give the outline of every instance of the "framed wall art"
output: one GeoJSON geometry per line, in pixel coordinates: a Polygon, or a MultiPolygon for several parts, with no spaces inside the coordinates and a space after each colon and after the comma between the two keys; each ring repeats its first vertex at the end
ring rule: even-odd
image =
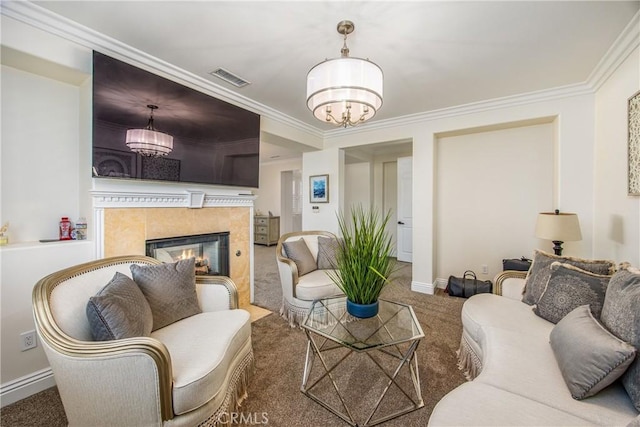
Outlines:
{"type": "Polygon", "coordinates": [[[314,176],[310,176],[310,203],[329,203],[329,175],[316,175],[314,176]]]}
{"type": "Polygon", "coordinates": [[[640,196],[640,90],[628,99],[628,194],[634,196],[640,196]]]}

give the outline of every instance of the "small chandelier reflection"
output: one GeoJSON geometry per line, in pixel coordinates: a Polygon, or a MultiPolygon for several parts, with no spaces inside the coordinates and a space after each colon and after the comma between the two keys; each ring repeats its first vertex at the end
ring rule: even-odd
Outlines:
{"type": "Polygon", "coordinates": [[[154,124],[153,112],[159,107],[155,105],[146,105],[150,110],[150,117],[147,126],[142,129],[128,129],[126,135],[126,145],[133,151],[147,157],[157,157],[164,156],[171,152],[173,148],[173,136],[155,129],[154,124]]]}
{"type": "Polygon", "coordinates": [[[378,109],[382,106],[383,99],[383,73],[380,67],[367,59],[349,57],[349,50],[346,43],[348,34],[354,32],[354,26],[353,22],[346,20],[337,24],[337,31],[345,37],[340,58],[328,59],[314,66],[307,75],[307,105],[317,119],[343,127],[354,126],[374,117],[378,109]]]}

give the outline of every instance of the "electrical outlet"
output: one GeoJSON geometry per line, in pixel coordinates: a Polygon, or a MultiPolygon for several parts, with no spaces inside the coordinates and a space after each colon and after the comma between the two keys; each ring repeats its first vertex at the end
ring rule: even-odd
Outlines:
{"type": "Polygon", "coordinates": [[[20,347],[21,351],[25,351],[37,347],[37,339],[35,329],[30,331],[24,332],[20,334],[20,347]]]}
{"type": "Polygon", "coordinates": [[[488,274],[488,265],[484,264],[482,266],[482,274],[488,274]]]}

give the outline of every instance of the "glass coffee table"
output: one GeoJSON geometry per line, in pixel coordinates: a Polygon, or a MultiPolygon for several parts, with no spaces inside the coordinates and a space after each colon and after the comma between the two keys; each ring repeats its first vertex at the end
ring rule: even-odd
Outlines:
{"type": "Polygon", "coordinates": [[[376,316],[366,319],[355,318],[346,312],[346,297],[336,297],[315,301],[302,325],[308,340],[301,390],[304,394],[353,426],[372,426],[378,424],[423,407],[416,350],[424,334],[411,306],[385,300],[379,300],[379,312],[376,316]],[[366,374],[371,379],[371,368],[383,378],[381,395],[370,396],[370,390],[353,390],[348,387],[366,374]],[[366,356],[368,360],[348,362],[358,371],[339,375],[338,367],[346,363],[352,354],[366,356]],[[396,398],[392,401],[403,405],[394,405],[390,408],[382,405],[390,389],[394,390],[396,398]],[[361,403],[365,399],[371,399],[371,404],[365,409],[361,403]],[[315,393],[322,385],[324,395],[315,393]],[[351,377],[350,381],[339,381],[347,376],[351,377]],[[365,412],[362,418],[355,412],[365,412]],[[357,420],[367,417],[362,423],[357,420]]]}

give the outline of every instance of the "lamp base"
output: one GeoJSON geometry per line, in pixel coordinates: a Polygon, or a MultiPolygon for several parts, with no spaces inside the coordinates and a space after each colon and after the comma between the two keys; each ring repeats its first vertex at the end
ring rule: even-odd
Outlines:
{"type": "Polygon", "coordinates": [[[562,255],[562,251],[563,249],[561,245],[563,244],[563,241],[554,241],[556,240],[552,241],[554,244],[554,248],[553,246],[554,252],[554,254],[560,256],[562,255]]]}

